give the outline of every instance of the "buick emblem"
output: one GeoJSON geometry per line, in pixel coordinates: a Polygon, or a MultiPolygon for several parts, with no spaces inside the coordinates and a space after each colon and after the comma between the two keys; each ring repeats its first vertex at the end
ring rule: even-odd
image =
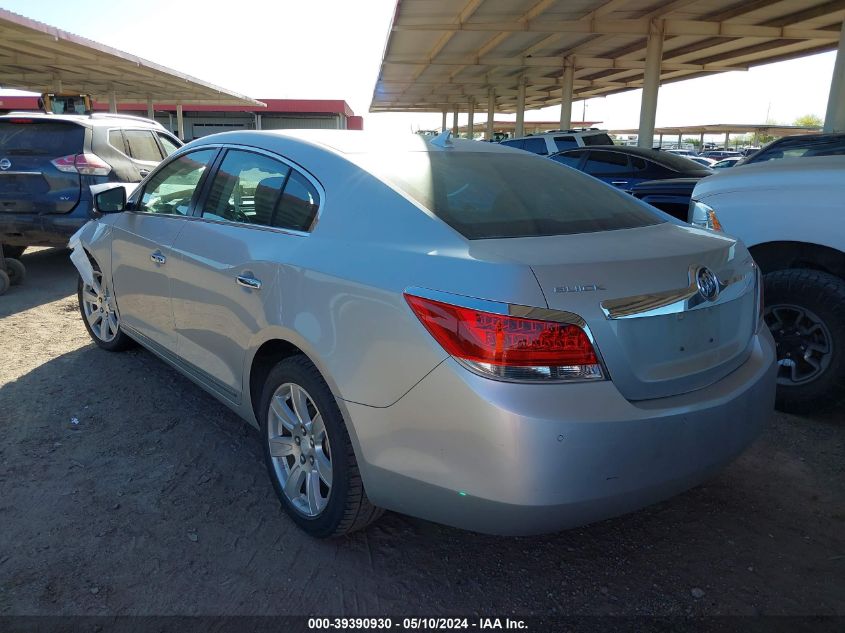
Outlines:
{"type": "Polygon", "coordinates": [[[7,170],[11,167],[11,163],[9,159],[7,158],[4,158],[0,159],[0,170],[7,170]]]}
{"type": "Polygon", "coordinates": [[[709,301],[714,301],[717,297],[719,293],[719,282],[717,277],[711,270],[705,267],[700,267],[696,273],[696,281],[698,290],[702,297],[709,301]]]}

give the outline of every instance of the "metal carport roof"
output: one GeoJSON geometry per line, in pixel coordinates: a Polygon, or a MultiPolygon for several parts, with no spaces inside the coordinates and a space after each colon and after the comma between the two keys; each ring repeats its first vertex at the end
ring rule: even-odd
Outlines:
{"type": "Polygon", "coordinates": [[[643,86],[648,34],[659,28],[664,36],[660,83],[664,83],[796,57],[836,49],[845,12],[844,0],[550,0],[398,0],[371,105],[370,111],[437,111],[474,101],[486,104],[490,88],[495,88],[496,112],[515,112],[520,81],[526,84],[525,104],[528,109],[561,103],[561,79],[567,64],[574,66],[573,97],[580,98],[606,95],[643,86]]]}
{"type": "Polygon", "coordinates": [[[104,101],[130,101],[195,103],[264,106],[261,102],[135,56],[0,8],[0,86],[38,92],[63,91],[86,93],[104,101]]]}
{"type": "MultiPolygon", "coordinates": [[[[660,135],[672,136],[683,135],[695,135],[706,134],[710,135],[721,134],[743,134],[748,133],[766,136],[778,136],[811,134],[820,132],[820,127],[771,124],[708,124],[702,125],[659,127],[655,128],[654,133],[660,135]]],[[[612,130],[612,134],[623,135],[631,135],[639,133],[637,129],[624,129],[622,130],[612,130]]]]}

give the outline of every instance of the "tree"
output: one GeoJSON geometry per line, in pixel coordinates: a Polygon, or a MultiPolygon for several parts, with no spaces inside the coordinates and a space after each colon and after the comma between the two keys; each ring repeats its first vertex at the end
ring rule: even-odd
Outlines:
{"type": "Polygon", "coordinates": [[[794,125],[798,126],[807,127],[822,127],[823,123],[822,118],[814,114],[806,114],[799,117],[794,121],[794,125]]]}

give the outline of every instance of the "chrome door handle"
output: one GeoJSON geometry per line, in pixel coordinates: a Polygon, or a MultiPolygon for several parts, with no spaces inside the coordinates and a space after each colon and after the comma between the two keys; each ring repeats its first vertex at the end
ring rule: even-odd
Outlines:
{"type": "Polygon", "coordinates": [[[618,186],[628,184],[628,181],[611,181],[611,184],[618,186]]]}
{"type": "Polygon", "coordinates": [[[159,252],[155,252],[150,255],[151,261],[157,264],[165,264],[167,258],[159,252]]]}
{"type": "Polygon", "coordinates": [[[236,282],[240,285],[251,289],[258,290],[261,288],[262,282],[254,277],[244,275],[240,275],[236,277],[236,282]]]}

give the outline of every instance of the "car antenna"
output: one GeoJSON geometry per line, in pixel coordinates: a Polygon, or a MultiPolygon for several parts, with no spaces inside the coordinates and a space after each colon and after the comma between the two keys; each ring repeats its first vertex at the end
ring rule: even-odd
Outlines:
{"type": "Polygon", "coordinates": [[[453,147],[451,140],[451,130],[447,129],[435,137],[430,141],[431,144],[436,146],[445,148],[449,148],[453,147]]]}

